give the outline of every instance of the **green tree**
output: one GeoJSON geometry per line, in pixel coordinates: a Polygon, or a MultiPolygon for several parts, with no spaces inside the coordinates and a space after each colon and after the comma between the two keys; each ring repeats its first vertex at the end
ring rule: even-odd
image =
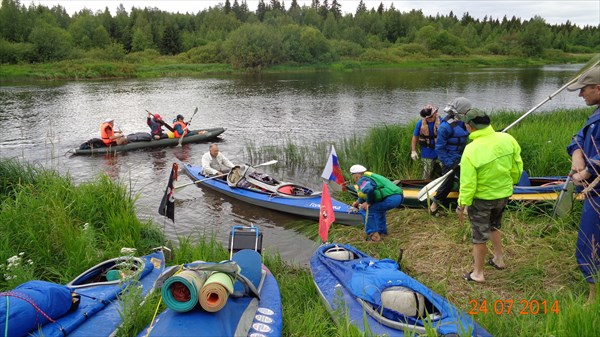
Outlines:
{"type": "Polygon", "coordinates": [[[103,48],[110,44],[111,42],[110,37],[104,26],[100,25],[98,25],[94,30],[92,36],[92,43],[94,47],[98,47],[103,48]]]}
{"type": "Polygon", "coordinates": [[[279,32],[263,24],[245,24],[231,33],[225,43],[225,48],[229,57],[232,67],[237,68],[251,68],[258,69],[280,63],[284,54],[282,48],[282,38],[279,32]]]}
{"type": "Polygon", "coordinates": [[[29,39],[33,45],[34,49],[34,60],[43,62],[61,60],[67,58],[72,48],[72,37],[66,30],[56,27],[51,26],[44,22],[40,22],[32,31],[29,39]]]}
{"type": "Polygon", "coordinates": [[[0,36],[10,42],[23,42],[25,39],[23,26],[25,17],[24,16],[18,0],[3,0],[0,9],[0,36]]]}
{"type": "Polygon", "coordinates": [[[549,44],[550,32],[546,25],[544,19],[536,15],[533,19],[525,24],[525,28],[520,36],[520,43],[526,55],[531,56],[538,57],[542,55],[543,51],[549,44]]]}
{"type": "Polygon", "coordinates": [[[161,45],[161,54],[167,54],[174,55],[179,54],[182,50],[182,40],[179,29],[175,23],[171,20],[166,26],[162,36],[161,45]]]}

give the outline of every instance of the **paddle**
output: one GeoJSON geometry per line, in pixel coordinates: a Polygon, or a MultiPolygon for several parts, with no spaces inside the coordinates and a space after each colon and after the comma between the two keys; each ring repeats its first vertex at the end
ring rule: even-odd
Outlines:
{"type": "Polygon", "coordinates": [[[434,180],[428,184],[422,189],[419,192],[417,196],[419,201],[423,201],[425,200],[440,188],[442,182],[449,176],[454,173],[453,170],[451,170],[447,172],[447,173],[440,177],[434,180]],[[429,188],[427,187],[432,186],[429,188]]]}
{"type": "Polygon", "coordinates": [[[571,211],[573,202],[573,195],[575,188],[575,186],[572,180],[572,174],[576,172],[571,171],[567,177],[563,186],[560,192],[556,202],[553,208],[552,218],[561,217],[567,214],[571,211]]]}
{"type": "Polygon", "coordinates": [[[185,136],[187,133],[188,127],[196,113],[198,112],[198,107],[196,107],[192,116],[188,122],[188,125],[183,129],[183,133],[179,139],[178,144],[178,146],[182,146],[182,141],[185,136]]]}
{"type": "MultiPolygon", "coordinates": [[[[501,132],[505,132],[507,131],[544,104],[549,101],[555,96],[564,90],[568,86],[575,82],[583,72],[592,67],[600,63],[600,54],[598,54],[585,64],[572,79],[550,95],[544,100],[528,111],[523,115],[502,130],[501,132]]],[[[425,200],[430,193],[437,190],[441,184],[445,179],[440,179],[438,178],[428,184],[419,191],[418,196],[420,201],[425,200]],[[423,194],[425,196],[422,200],[423,194]]],[[[454,170],[451,170],[443,176],[448,176],[454,173],[454,170]]]]}
{"type": "MultiPolygon", "coordinates": [[[[175,131],[172,127],[162,120],[158,120],[157,123],[161,124],[161,125],[166,127],[169,131],[173,132],[175,131]]],[[[153,117],[154,114],[147,110],[144,110],[150,115],[148,116],[153,117]]]]}
{"type": "MultiPolygon", "coordinates": [[[[207,178],[194,181],[190,183],[182,184],[184,185],[175,186],[174,189],[178,189],[191,185],[221,177],[228,175],[226,174],[220,174],[222,175],[218,175],[207,178]]],[[[275,164],[279,161],[276,160],[272,160],[270,161],[253,166],[251,167],[255,168],[263,166],[267,166],[275,164]]]]}

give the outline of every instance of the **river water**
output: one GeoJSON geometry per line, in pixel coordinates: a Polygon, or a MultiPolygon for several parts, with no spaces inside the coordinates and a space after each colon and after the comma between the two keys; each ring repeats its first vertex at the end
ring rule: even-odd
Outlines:
{"type": "MultiPolygon", "coordinates": [[[[291,142],[301,145],[336,141],[354,134],[360,135],[373,126],[394,123],[406,123],[418,117],[418,113],[425,103],[434,103],[442,109],[446,103],[459,96],[470,98],[476,108],[489,111],[502,110],[527,111],[545,99],[573,77],[582,65],[557,65],[536,68],[418,69],[370,70],[344,73],[270,74],[241,76],[61,82],[19,84],[2,82],[0,89],[0,158],[17,158],[49,167],[71,175],[76,182],[86,181],[102,173],[129,185],[139,197],[137,204],[139,219],[151,219],[164,229],[169,238],[215,234],[218,240],[226,242],[231,226],[255,224],[263,230],[265,250],[278,252],[289,262],[306,265],[317,244],[291,229],[296,226],[318,226],[314,222],[248,205],[195,186],[183,188],[176,193],[176,223],[166,222],[156,212],[173,163],[189,162],[199,164],[202,154],[208,150],[208,144],[187,144],[181,147],[134,151],[111,157],[99,156],[70,156],[69,151],[88,139],[99,136],[98,126],[107,117],[115,118],[115,126],[127,133],[146,131],[146,110],[161,114],[167,122],[180,113],[188,119],[196,106],[199,110],[192,122],[192,128],[224,127],[227,131],[217,140],[220,150],[233,162],[257,164],[248,157],[248,149],[291,142]]],[[[316,189],[320,188],[320,168],[300,170],[280,166],[265,167],[265,171],[281,179],[300,183],[316,189]]],[[[583,101],[576,94],[564,91],[539,109],[539,113],[560,108],[584,107],[583,101]]],[[[189,182],[188,178],[182,175],[179,184],[189,182]]]]}

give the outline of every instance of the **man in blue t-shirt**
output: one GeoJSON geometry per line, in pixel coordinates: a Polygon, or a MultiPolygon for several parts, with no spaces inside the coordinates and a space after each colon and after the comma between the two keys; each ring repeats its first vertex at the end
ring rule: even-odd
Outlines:
{"type": "Polygon", "coordinates": [[[440,165],[437,156],[435,149],[435,143],[437,136],[437,131],[441,121],[438,115],[438,108],[428,103],[421,111],[420,114],[422,118],[418,121],[415,127],[411,143],[411,156],[412,160],[418,160],[419,156],[417,152],[417,142],[420,146],[421,152],[421,160],[423,167],[422,179],[432,179],[433,177],[436,166],[440,165]]]}

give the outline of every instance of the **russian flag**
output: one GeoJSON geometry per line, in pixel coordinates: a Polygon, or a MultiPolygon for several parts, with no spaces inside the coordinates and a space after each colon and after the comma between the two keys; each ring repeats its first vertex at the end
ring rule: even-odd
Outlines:
{"type": "Polygon", "coordinates": [[[326,165],[322,174],[322,178],[328,180],[332,181],[344,187],[345,185],[344,179],[341,168],[339,164],[337,155],[336,154],[334,146],[332,144],[331,152],[326,165]]]}

